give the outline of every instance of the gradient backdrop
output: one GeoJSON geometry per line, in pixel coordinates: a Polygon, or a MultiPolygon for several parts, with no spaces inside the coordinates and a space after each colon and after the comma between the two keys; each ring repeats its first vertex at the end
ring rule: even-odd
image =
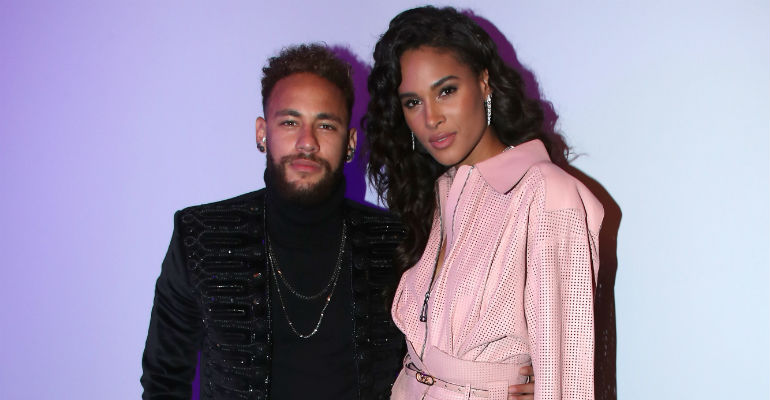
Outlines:
{"type": "MultiPolygon", "coordinates": [[[[185,206],[222,199],[262,187],[263,156],[254,148],[254,119],[261,114],[260,69],[268,57],[292,42],[320,41],[349,48],[349,56],[359,60],[359,73],[370,62],[373,45],[395,13],[419,4],[411,1],[68,1],[0,0],[0,341],[0,399],[138,399],[140,363],[156,278],[171,234],[173,212],[185,206]]],[[[535,75],[543,97],[552,102],[559,117],[557,127],[581,156],[573,165],[602,186],[622,214],[617,240],[617,390],[619,399],[768,399],[769,363],[769,302],[770,8],[767,1],[526,2],[475,0],[472,7],[511,42],[520,62],[535,75]]],[[[469,0],[448,3],[469,8],[469,0]]]]}

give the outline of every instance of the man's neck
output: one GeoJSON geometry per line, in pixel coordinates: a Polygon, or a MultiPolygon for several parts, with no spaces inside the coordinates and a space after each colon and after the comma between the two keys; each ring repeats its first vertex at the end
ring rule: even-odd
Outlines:
{"type": "Polygon", "coordinates": [[[285,198],[271,185],[267,176],[265,180],[267,189],[265,223],[267,231],[271,241],[282,246],[300,249],[322,248],[326,246],[336,246],[339,242],[343,213],[343,208],[345,188],[344,180],[340,181],[334,188],[331,193],[313,204],[300,204],[285,198]]]}

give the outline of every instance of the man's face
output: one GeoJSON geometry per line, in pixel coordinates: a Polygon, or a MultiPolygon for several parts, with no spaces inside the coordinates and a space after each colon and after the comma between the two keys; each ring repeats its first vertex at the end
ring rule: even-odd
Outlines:
{"type": "Polygon", "coordinates": [[[345,99],[342,91],[329,81],[311,73],[298,73],[279,80],[274,87],[266,105],[265,116],[257,119],[257,143],[264,143],[267,150],[267,172],[276,188],[284,197],[305,204],[310,204],[324,200],[342,177],[342,168],[348,148],[356,148],[356,129],[348,129],[348,116],[345,99]]]}

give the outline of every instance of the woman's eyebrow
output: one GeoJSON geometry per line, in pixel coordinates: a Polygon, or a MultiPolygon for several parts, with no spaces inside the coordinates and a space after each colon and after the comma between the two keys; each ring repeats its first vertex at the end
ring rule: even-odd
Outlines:
{"type": "Polygon", "coordinates": [[[431,85],[431,89],[435,89],[443,84],[447,81],[453,79],[460,79],[456,76],[452,75],[448,75],[438,80],[431,85]]]}
{"type": "MultiPolygon", "coordinates": [[[[434,90],[448,81],[454,79],[460,79],[456,76],[452,75],[447,76],[443,77],[438,80],[431,85],[431,90],[434,90]]],[[[403,93],[399,93],[399,99],[403,100],[405,98],[413,97],[417,97],[417,94],[413,92],[405,92],[403,93]]]]}

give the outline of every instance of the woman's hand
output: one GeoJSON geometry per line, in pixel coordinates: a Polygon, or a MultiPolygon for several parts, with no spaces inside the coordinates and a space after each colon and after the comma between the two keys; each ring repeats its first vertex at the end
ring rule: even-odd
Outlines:
{"type": "Polygon", "coordinates": [[[535,381],[534,372],[532,366],[521,367],[519,373],[523,376],[528,376],[527,383],[509,386],[508,391],[508,400],[534,400],[534,391],[535,387],[534,382],[535,381]]]}

